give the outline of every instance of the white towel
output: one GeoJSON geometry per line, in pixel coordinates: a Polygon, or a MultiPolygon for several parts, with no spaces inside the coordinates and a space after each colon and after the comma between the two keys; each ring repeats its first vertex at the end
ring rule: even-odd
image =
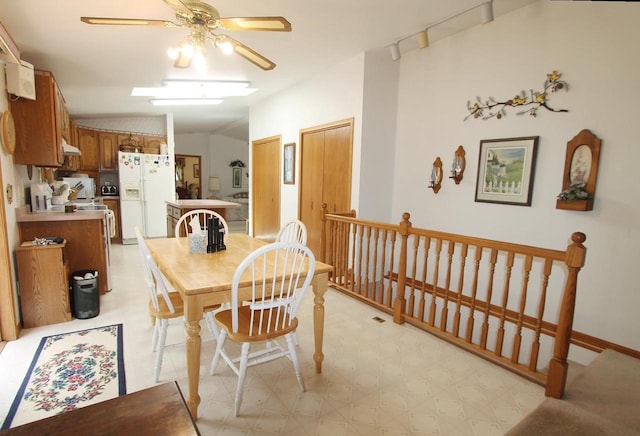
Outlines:
{"type": "Polygon", "coordinates": [[[113,211],[109,209],[107,210],[108,224],[109,228],[110,238],[112,238],[116,236],[116,230],[115,215],[113,211]]]}

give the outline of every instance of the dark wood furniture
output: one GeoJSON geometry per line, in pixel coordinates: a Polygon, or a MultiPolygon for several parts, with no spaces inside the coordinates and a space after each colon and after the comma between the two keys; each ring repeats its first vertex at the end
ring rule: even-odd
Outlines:
{"type": "Polygon", "coordinates": [[[168,436],[179,435],[184,436],[200,434],[190,414],[178,385],[175,381],[136,392],[48,418],[1,431],[0,435],[68,435],[72,434],[97,436],[102,435],[141,435],[168,436]]]}

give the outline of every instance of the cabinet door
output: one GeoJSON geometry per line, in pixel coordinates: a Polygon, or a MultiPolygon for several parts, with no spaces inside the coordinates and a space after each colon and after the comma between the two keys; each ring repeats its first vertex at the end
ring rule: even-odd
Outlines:
{"type": "Polygon", "coordinates": [[[160,143],[166,143],[166,138],[154,136],[144,136],[144,152],[152,154],[160,154],[161,150],[160,149],[160,143]]]}
{"type": "Polygon", "coordinates": [[[58,97],[54,79],[50,72],[35,70],[34,75],[37,100],[31,100],[23,98],[9,101],[10,109],[14,119],[16,135],[16,146],[13,158],[14,164],[33,165],[47,167],[60,167],[64,159],[61,140],[61,128],[56,115],[64,101],[58,97]]]}
{"type": "Polygon", "coordinates": [[[117,142],[119,146],[122,145],[131,145],[138,148],[138,152],[142,153],[144,144],[144,136],[136,134],[123,133],[119,133],[117,142]]]}
{"type": "Polygon", "coordinates": [[[98,171],[99,167],[98,150],[99,152],[98,141],[98,132],[94,130],[80,127],[78,129],[78,145],[77,145],[81,152],[80,160],[81,164],[80,169],[88,171],[98,171]]]}
{"type": "Polygon", "coordinates": [[[100,132],[98,137],[99,141],[100,157],[100,171],[118,171],[118,134],[110,132],[100,132]]]}

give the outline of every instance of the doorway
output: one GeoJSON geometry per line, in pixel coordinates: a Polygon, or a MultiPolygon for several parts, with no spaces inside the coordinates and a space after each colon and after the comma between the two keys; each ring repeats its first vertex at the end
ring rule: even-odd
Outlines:
{"type": "Polygon", "coordinates": [[[179,199],[202,199],[201,166],[201,156],[195,155],[175,154],[175,169],[176,191],[179,199]]]}

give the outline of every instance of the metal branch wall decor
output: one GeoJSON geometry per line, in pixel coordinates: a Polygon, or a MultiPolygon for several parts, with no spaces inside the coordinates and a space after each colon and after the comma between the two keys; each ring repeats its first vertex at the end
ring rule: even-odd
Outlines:
{"type": "Polygon", "coordinates": [[[542,91],[535,91],[531,88],[528,94],[523,90],[519,94],[508,100],[504,101],[497,101],[492,97],[488,97],[487,101],[482,101],[480,97],[476,97],[476,102],[472,105],[470,101],[466,102],[469,113],[465,118],[465,122],[470,117],[486,120],[495,117],[499,119],[507,115],[506,108],[508,107],[519,108],[517,115],[529,114],[531,116],[536,117],[538,108],[543,108],[552,112],[568,112],[568,109],[556,109],[549,106],[549,94],[561,90],[568,90],[568,84],[560,79],[562,75],[555,70],[552,73],[548,74],[542,91]]]}

